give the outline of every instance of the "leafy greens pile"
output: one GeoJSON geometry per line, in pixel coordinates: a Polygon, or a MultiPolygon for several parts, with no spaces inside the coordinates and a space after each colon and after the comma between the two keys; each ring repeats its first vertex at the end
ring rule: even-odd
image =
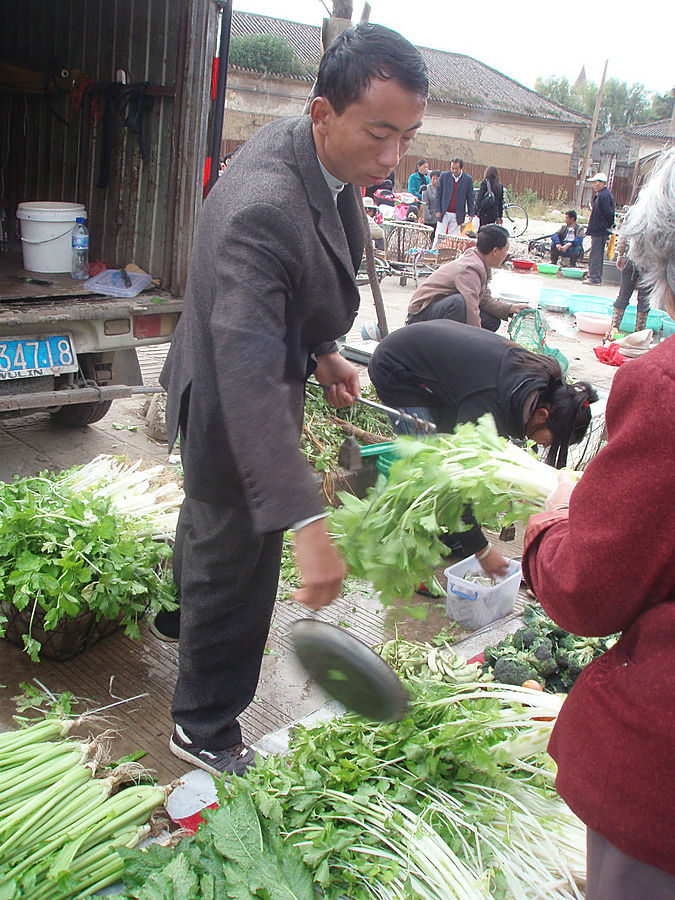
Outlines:
{"type": "Polygon", "coordinates": [[[424,439],[401,437],[395,443],[396,458],[392,463],[387,480],[382,478],[363,500],[341,492],[342,506],[330,514],[330,527],[353,576],[372,582],[385,602],[392,597],[408,597],[420,582],[434,585],[433,572],[447,550],[438,537],[443,533],[467,530],[463,515],[466,505],[471,504],[476,519],[487,528],[497,530],[540,510],[546,497],[558,484],[558,472],[498,435],[493,419],[486,415],[476,424],[460,424],[451,435],[438,435],[424,439]]]}
{"type": "Polygon", "coordinates": [[[235,889],[229,880],[216,882],[225,898],[284,900],[316,896],[331,900],[474,900],[480,898],[582,900],[577,885],[585,876],[585,829],[554,792],[551,762],[544,752],[561,700],[547,693],[481,681],[477,667],[464,665],[446,650],[440,668],[436,648],[408,643],[400,649],[387,644],[386,657],[409,675],[404,682],[414,696],[409,717],[398,723],[375,725],[351,715],[294,734],[289,755],[265,759],[244,778],[219,785],[220,813],[231,807],[231,817],[216,825],[218,814],[208,813],[195,838],[181,843],[174,851],[126,852],[128,895],[136,900],[170,900],[178,895],[188,900],[213,894],[197,892],[205,875],[229,879],[234,858],[240,859],[242,886],[235,889]],[[281,873],[274,889],[262,873],[278,872],[280,852],[295,874],[281,873]],[[296,866],[301,857],[318,893],[305,892],[306,878],[296,866]],[[256,811],[257,824],[245,795],[256,811]],[[245,825],[229,827],[245,818],[245,825]]]}
{"type": "Polygon", "coordinates": [[[484,652],[485,663],[484,671],[492,674],[495,679],[503,683],[522,684],[529,680],[536,680],[548,691],[556,693],[566,693],[570,691],[581,672],[593,659],[607,651],[616,641],[620,635],[605,637],[583,637],[572,635],[553,621],[540,609],[528,604],[522,613],[525,625],[493,647],[487,647],[484,652]]]}
{"type": "Polygon", "coordinates": [[[37,663],[42,645],[32,632],[38,622],[45,631],[54,630],[62,619],[71,618],[84,611],[92,611],[97,619],[118,620],[130,637],[139,637],[138,620],[148,607],[154,614],[163,608],[174,608],[174,589],[172,579],[162,572],[172,552],[166,543],[153,540],[153,533],[170,531],[172,519],[167,510],[174,510],[181,500],[176,492],[166,503],[157,503],[156,492],[145,490],[146,476],[99,459],[86,467],[79,467],[57,474],[47,472],[0,485],[0,637],[9,617],[25,610],[31,612],[27,629],[22,637],[25,650],[37,663]]]}

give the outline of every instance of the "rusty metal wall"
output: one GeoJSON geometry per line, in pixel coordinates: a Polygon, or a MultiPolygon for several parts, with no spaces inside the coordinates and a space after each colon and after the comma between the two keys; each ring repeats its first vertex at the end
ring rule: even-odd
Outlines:
{"type": "Polygon", "coordinates": [[[95,90],[43,94],[0,91],[0,134],[9,154],[0,156],[0,197],[9,201],[11,215],[22,200],[61,200],[85,203],[90,233],[90,259],[101,258],[110,266],[133,262],[162,279],[163,285],[178,294],[183,288],[196,215],[201,202],[201,171],[205,154],[209,75],[215,37],[215,5],[209,0],[21,0],[0,21],[0,58],[45,72],[80,69],[96,84],[95,90]],[[118,69],[127,71],[129,83],[148,82],[153,107],[142,115],[146,160],[142,160],[138,137],[123,123],[128,108],[122,98],[107,100],[105,88],[115,81],[118,69]],[[108,186],[101,186],[108,156],[108,186]],[[177,109],[176,90],[182,107],[177,109]]]}

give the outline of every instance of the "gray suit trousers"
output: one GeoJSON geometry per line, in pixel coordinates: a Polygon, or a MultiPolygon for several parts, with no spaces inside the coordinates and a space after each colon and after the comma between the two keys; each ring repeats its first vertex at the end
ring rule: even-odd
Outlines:
{"type": "Polygon", "coordinates": [[[234,746],[242,740],[237,716],[252,702],[255,693],[277,591],[283,536],[283,532],[255,535],[244,500],[221,508],[186,497],[180,512],[174,551],[174,575],[180,594],[179,674],[172,704],[173,719],[201,749],[218,750],[234,746]]]}

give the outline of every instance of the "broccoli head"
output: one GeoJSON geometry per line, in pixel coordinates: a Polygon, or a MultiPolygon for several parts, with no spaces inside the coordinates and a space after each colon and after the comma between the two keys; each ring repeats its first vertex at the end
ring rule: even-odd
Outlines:
{"type": "Polygon", "coordinates": [[[499,657],[499,652],[497,647],[486,647],[484,650],[484,658],[486,666],[494,666],[494,665],[499,657]]]}
{"type": "Polygon", "coordinates": [[[538,674],[530,664],[527,659],[518,655],[511,656],[503,656],[498,659],[493,669],[493,676],[495,681],[507,684],[521,685],[526,681],[532,679],[537,679],[538,674]]]}
{"type": "Polygon", "coordinates": [[[530,625],[518,629],[513,635],[513,646],[519,649],[528,649],[539,636],[539,632],[536,627],[530,625]]]}

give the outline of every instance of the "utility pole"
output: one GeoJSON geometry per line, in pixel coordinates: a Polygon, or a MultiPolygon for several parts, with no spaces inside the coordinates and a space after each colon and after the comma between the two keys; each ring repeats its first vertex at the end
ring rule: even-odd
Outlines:
{"type": "Polygon", "coordinates": [[[576,204],[577,208],[581,206],[585,182],[588,175],[588,170],[592,147],[595,136],[603,94],[606,74],[608,65],[608,60],[606,60],[604,66],[601,80],[597,95],[589,139],[583,165],[580,174],[579,186],[577,190],[576,204]]]}

